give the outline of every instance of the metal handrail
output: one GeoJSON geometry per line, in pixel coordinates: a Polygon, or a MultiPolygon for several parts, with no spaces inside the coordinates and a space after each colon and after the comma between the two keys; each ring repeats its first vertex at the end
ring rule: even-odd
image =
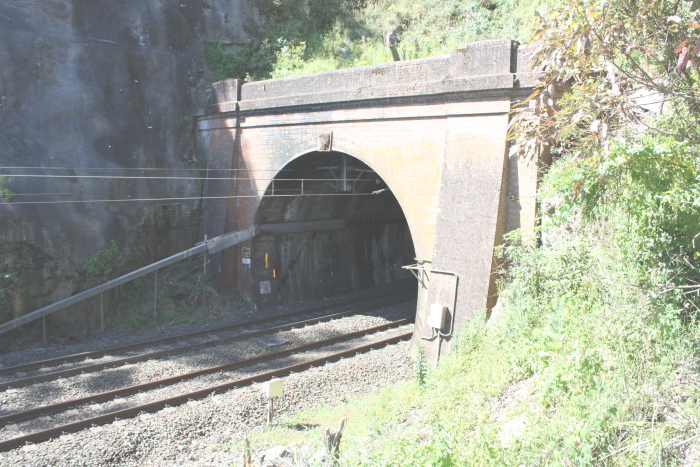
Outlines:
{"type": "Polygon", "coordinates": [[[257,235],[259,226],[255,224],[240,230],[222,235],[198,244],[194,247],[102,284],[22,316],[0,325],[0,334],[4,333],[65,308],[129,282],[167,266],[201,253],[207,252],[211,254],[250,239],[257,235]]]}

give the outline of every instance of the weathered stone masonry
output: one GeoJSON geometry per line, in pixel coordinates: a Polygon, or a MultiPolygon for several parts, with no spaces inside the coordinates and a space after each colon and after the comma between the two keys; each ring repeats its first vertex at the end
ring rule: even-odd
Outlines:
{"type": "MultiPolygon", "coordinates": [[[[424,322],[431,303],[442,303],[455,315],[455,328],[479,310],[493,305],[495,299],[493,250],[506,231],[535,224],[536,165],[507,158],[507,131],[511,107],[529,94],[536,79],[526,68],[527,50],[510,41],[487,41],[475,43],[444,56],[251,83],[229,80],[214,84],[215,103],[198,120],[212,178],[236,173],[236,180],[210,180],[206,193],[219,196],[227,194],[236,198],[209,199],[204,207],[208,237],[253,224],[270,179],[293,160],[319,150],[319,137],[332,134],[332,150],[352,156],[370,167],[389,187],[404,213],[417,258],[428,261],[427,268],[453,272],[460,278],[455,307],[455,277],[447,274],[429,274],[428,289],[418,288],[417,336],[429,336],[432,331],[424,322]]],[[[252,300],[257,286],[252,268],[242,262],[243,249],[252,245],[242,244],[217,259],[214,268],[220,288],[239,289],[244,297],[252,300]]],[[[435,354],[439,345],[435,339],[428,344],[428,354],[435,354]]],[[[449,338],[441,344],[443,351],[449,351],[449,338]]]]}

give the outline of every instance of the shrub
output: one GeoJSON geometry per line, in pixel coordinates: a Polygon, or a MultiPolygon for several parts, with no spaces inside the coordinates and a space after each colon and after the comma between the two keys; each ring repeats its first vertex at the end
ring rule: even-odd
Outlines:
{"type": "Polygon", "coordinates": [[[208,43],[205,52],[206,63],[222,78],[243,78],[254,80],[283,77],[364,65],[383,63],[392,60],[391,52],[384,46],[384,34],[395,30],[400,36],[399,53],[403,59],[413,59],[448,53],[476,40],[506,38],[526,41],[532,21],[528,20],[536,9],[555,4],[556,0],[484,0],[428,2],[378,0],[371,2],[348,0],[294,0],[288,1],[260,0],[256,5],[268,21],[261,30],[253,33],[253,38],[245,44],[227,48],[221,44],[208,43]],[[339,50],[343,45],[349,48],[350,56],[344,59],[339,50]]]}
{"type": "Polygon", "coordinates": [[[116,260],[120,252],[119,247],[115,240],[112,240],[109,244],[100,246],[95,254],[85,259],[83,267],[88,276],[95,278],[102,278],[111,274],[115,267],[116,260]]]}
{"type": "Polygon", "coordinates": [[[14,177],[6,176],[0,176],[0,198],[10,201],[14,198],[14,193],[9,189],[9,185],[12,181],[14,177]]]}

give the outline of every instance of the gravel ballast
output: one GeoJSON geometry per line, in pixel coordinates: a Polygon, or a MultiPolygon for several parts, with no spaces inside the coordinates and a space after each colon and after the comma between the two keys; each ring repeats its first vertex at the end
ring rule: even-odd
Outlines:
{"type": "MultiPolygon", "coordinates": [[[[235,454],[226,451],[225,446],[251,429],[265,423],[265,401],[257,387],[245,387],[166,409],[75,433],[0,454],[0,465],[232,465],[235,454]]],[[[274,337],[288,342],[279,346],[269,347],[255,338],[159,360],[155,360],[0,392],[0,415],[167,377],[304,344],[399,319],[415,311],[412,304],[386,306],[379,312],[362,314],[277,333],[274,337]]],[[[312,408],[321,403],[334,404],[411,378],[413,366],[409,354],[410,342],[397,344],[285,377],[285,395],[276,400],[275,413],[281,416],[312,408]]],[[[0,441],[63,424],[185,393],[309,360],[411,331],[411,325],[398,328],[277,360],[225,372],[214,373],[102,404],[83,405],[70,410],[33,420],[15,423],[0,429],[0,441]]],[[[4,363],[28,361],[14,356],[3,356],[4,363]]],[[[299,310],[315,305],[309,302],[296,305],[299,310]]],[[[348,297],[337,297],[327,302],[339,302],[348,297]]],[[[127,342],[117,339],[113,345],[122,345],[127,342]]],[[[64,348],[63,355],[77,350],[64,348]]],[[[284,313],[295,307],[284,307],[284,313]]],[[[51,353],[61,354],[53,348],[51,353]]]]}
{"type": "MultiPolygon", "coordinates": [[[[231,465],[237,460],[234,453],[220,448],[230,441],[240,437],[249,430],[266,423],[266,401],[257,387],[245,387],[175,407],[98,427],[0,454],[0,464],[29,466],[64,465],[87,466],[103,465],[206,466],[231,465]]],[[[412,364],[409,354],[410,342],[393,345],[285,377],[285,394],[276,401],[276,414],[280,417],[315,407],[320,404],[336,405],[342,401],[375,391],[379,388],[410,380],[412,373],[412,364]]]]}

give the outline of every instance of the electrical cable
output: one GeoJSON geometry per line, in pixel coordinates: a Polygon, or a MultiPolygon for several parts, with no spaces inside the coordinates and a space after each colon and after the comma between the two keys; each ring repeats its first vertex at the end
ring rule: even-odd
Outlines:
{"type": "MultiPolygon", "coordinates": [[[[144,195],[115,191],[106,192],[102,191],[83,191],[61,192],[46,192],[24,193],[19,193],[13,192],[12,195],[13,198],[20,196],[82,196],[91,195],[114,196],[123,196],[129,194],[132,196],[145,196],[164,195],[176,193],[181,193],[183,189],[174,189],[172,190],[149,190],[148,194],[144,195]]],[[[286,179],[296,182],[310,182],[323,181],[326,179],[286,179]]],[[[277,187],[276,190],[285,191],[285,190],[296,189],[294,188],[289,188],[277,187]]],[[[304,188],[309,190],[319,188],[317,184],[316,186],[309,186],[304,188]]],[[[357,180],[357,182],[374,182],[374,180],[357,180]]],[[[258,192],[254,188],[250,188],[251,191],[258,192]]],[[[212,190],[215,191],[222,191],[220,190],[212,190]]]]}
{"type": "MultiPolygon", "coordinates": [[[[86,195],[121,196],[126,195],[126,193],[118,192],[89,192],[82,191],[78,192],[71,192],[37,193],[12,193],[12,197],[15,198],[19,196],[75,196],[80,195],[84,196],[86,195]]],[[[137,195],[140,196],[146,196],[151,195],[151,196],[172,194],[175,193],[181,193],[183,190],[170,190],[166,191],[152,191],[147,195],[137,195]]]]}
{"type": "Polygon", "coordinates": [[[274,169],[245,169],[233,168],[229,169],[221,168],[208,168],[204,169],[192,168],[157,168],[135,167],[108,167],[98,168],[76,167],[8,167],[0,166],[0,170],[131,170],[154,171],[158,170],[177,171],[239,171],[262,172],[273,172],[292,171],[292,169],[282,169],[278,170],[274,169]]]}
{"type": "MultiPolygon", "coordinates": [[[[118,176],[96,175],[54,175],[32,174],[15,174],[11,175],[4,175],[15,178],[45,178],[68,179],[120,179],[137,180],[141,179],[152,180],[228,180],[251,181],[298,181],[302,179],[277,179],[273,178],[227,177],[180,177],[172,176],[168,177],[162,176],[118,176]]],[[[329,181],[335,181],[335,179],[312,179],[310,180],[329,181]]],[[[347,181],[352,181],[352,179],[347,179],[347,181]]]]}
{"type": "MultiPolygon", "coordinates": [[[[129,180],[187,180],[191,181],[198,180],[251,181],[265,181],[269,182],[274,181],[286,182],[303,181],[328,181],[333,182],[338,181],[353,182],[357,180],[349,178],[345,179],[327,178],[306,178],[302,179],[296,178],[289,179],[283,178],[261,178],[239,177],[172,177],[156,176],[152,177],[144,176],[117,176],[95,175],[56,175],[26,174],[20,175],[14,174],[10,175],[6,174],[4,176],[15,178],[42,178],[65,179],[90,179],[129,180]]],[[[368,182],[373,180],[365,179],[361,179],[357,182],[368,182]]]]}
{"type": "Polygon", "coordinates": [[[255,198],[263,197],[267,198],[272,197],[291,197],[314,196],[373,196],[372,193],[329,193],[325,194],[321,193],[298,193],[296,194],[245,195],[219,196],[185,197],[171,198],[138,198],[116,199],[84,200],[68,200],[40,201],[0,202],[0,206],[24,205],[31,204],[59,204],[74,203],[78,204],[91,203],[114,202],[136,202],[159,201],[178,201],[195,200],[218,199],[255,198]]]}

